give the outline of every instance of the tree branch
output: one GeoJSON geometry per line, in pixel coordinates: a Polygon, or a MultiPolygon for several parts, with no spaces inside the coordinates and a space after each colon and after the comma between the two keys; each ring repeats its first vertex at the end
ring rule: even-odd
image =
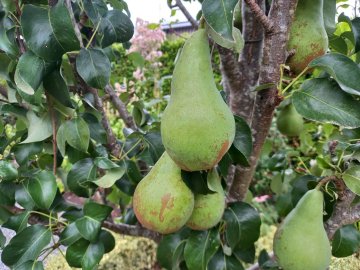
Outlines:
{"type": "Polygon", "coordinates": [[[345,189],[341,197],[340,197],[335,205],[332,216],[326,221],[325,226],[329,239],[332,239],[336,231],[340,228],[345,225],[352,224],[360,220],[360,202],[353,206],[350,206],[356,195],[348,189],[345,189]]]}
{"type": "Polygon", "coordinates": [[[103,227],[108,229],[116,233],[125,235],[145,237],[153,240],[158,243],[159,243],[162,238],[163,237],[159,234],[155,232],[149,230],[140,226],[135,225],[121,224],[116,224],[106,221],[103,223],[103,227]]]}
{"type": "Polygon", "coordinates": [[[107,135],[107,147],[110,151],[112,155],[118,158],[120,157],[121,153],[121,148],[117,141],[117,140],[113,132],[107,116],[101,99],[98,94],[97,89],[95,89],[91,87],[87,87],[87,89],[94,97],[95,108],[101,113],[102,119],[101,121],[107,135]]]}
{"type": "Polygon", "coordinates": [[[270,19],[266,16],[263,10],[256,2],[256,0],[244,0],[246,3],[250,8],[256,18],[263,26],[268,33],[273,31],[274,29],[274,25],[270,19]]]}
{"type": "MultiPolygon", "coordinates": [[[[290,26],[293,19],[298,0],[273,0],[271,6],[269,13],[269,20],[273,21],[275,32],[273,33],[266,32],[264,42],[262,63],[260,68],[259,83],[261,85],[270,83],[276,85],[280,78],[280,65],[285,63],[286,57],[286,47],[289,35],[290,26]]],[[[230,191],[230,199],[235,201],[244,199],[247,191],[252,180],[261,151],[263,145],[268,134],[271,124],[275,108],[278,106],[282,99],[278,94],[276,86],[261,91],[257,93],[253,116],[251,124],[252,133],[254,137],[254,145],[252,154],[250,160],[250,167],[236,171],[233,184],[230,191]]]]}
{"type": "Polygon", "coordinates": [[[109,83],[105,88],[106,93],[108,94],[112,103],[117,110],[120,116],[120,117],[124,122],[126,126],[126,127],[136,130],[137,128],[134,121],[133,117],[128,113],[126,106],[120,99],[116,94],[113,88],[109,83]]]}
{"type": "Polygon", "coordinates": [[[198,29],[198,25],[197,21],[193,18],[189,12],[183,4],[181,0],[176,0],[176,5],[174,6],[177,6],[181,11],[189,22],[190,22],[194,29],[198,29]]]}

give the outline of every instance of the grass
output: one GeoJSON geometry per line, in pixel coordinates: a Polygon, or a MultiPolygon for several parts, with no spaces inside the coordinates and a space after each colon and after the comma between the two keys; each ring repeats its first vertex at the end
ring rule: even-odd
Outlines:
{"type": "MultiPolygon", "coordinates": [[[[131,270],[147,270],[154,269],[154,265],[156,261],[156,244],[152,241],[144,238],[115,235],[116,245],[113,251],[105,255],[102,260],[98,269],[101,270],[118,270],[122,269],[131,270]]],[[[330,270],[360,270],[360,259],[355,256],[343,258],[333,258],[331,263],[330,270]]],[[[272,239],[276,230],[276,226],[262,226],[261,231],[261,236],[256,245],[257,255],[259,254],[260,250],[266,248],[269,252],[272,248],[272,239]]],[[[45,267],[46,270],[72,270],[67,264],[65,260],[60,254],[55,254],[57,255],[50,256],[47,261],[45,267]]]]}

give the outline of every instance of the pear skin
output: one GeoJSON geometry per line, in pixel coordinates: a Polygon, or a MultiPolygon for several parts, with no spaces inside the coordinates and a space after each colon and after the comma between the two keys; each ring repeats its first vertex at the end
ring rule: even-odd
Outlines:
{"type": "Polygon", "coordinates": [[[287,47],[289,51],[295,49],[295,54],[289,58],[286,64],[290,66],[291,71],[296,75],[306,68],[309,63],[314,59],[325,54],[328,48],[328,38],[325,27],[323,17],[323,0],[299,0],[295,13],[295,17],[290,29],[290,35],[288,45],[287,47]]]}
{"type": "Polygon", "coordinates": [[[331,247],[325,230],[323,224],[323,205],[324,201],[323,194],[319,189],[314,189],[307,192],[300,200],[294,209],[288,215],[278,229],[274,237],[274,252],[279,265],[285,270],[325,270],[330,266],[331,252],[331,247]]]}
{"type": "Polygon", "coordinates": [[[295,107],[291,104],[289,105],[288,105],[282,109],[277,117],[276,123],[278,129],[282,134],[290,137],[299,136],[302,131],[303,131],[304,127],[304,121],[302,116],[296,111],[295,107]]]}
{"type": "Polygon", "coordinates": [[[185,43],[174,69],[171,87],[171,98],[162,116],[161,131],[163,143],[167,152],[181,169],[188,171],[208,170],[217,164],[230,147],[234,139],[235,133],[235,121],[232,113],[224,101],[215,84],[211,64],[210,53],[206,31],[203,28],[194,33],[185,43]]]}
{"type": "Polygon", "coordinates": [[[209,172],[208,177],[213,178],[210,180],[213,184],[215,193],[207,194],[206,195],[200,194],[195,194],[195,204],[194,209],[190,218],[186,224],[189,227],[194,230],[206,230],[216,225],[221,219],[223,215],[225,207],[225,195],[223,189],[221,185],[221,180],[218,175],[215,169],[214,169],[209,172]]]}
{"type": "Polygon", "coordinates": [[[133,198],[133,208],[138,221],[145,227],[151,230],[164,234],[172,233],[180,229],[187,221],[191,215],[194,207],[194,196],[192,192],[183,181],[181,177],[181,170],[171,159],[165,151],[151,170],[140,182],[136,187],[133,198]]]}

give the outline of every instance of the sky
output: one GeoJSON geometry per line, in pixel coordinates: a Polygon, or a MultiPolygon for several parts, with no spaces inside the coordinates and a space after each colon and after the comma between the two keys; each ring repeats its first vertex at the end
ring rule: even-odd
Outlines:
{"type": "MultiPolygon", "coordinates": [[[[167,0],[127,0],[128,7],[131,13],[131,18],[134,23],[138,17],[147,21],[151,23],[159,23],[161,19],[168,23],[176,20],[183,21],[187,21],[186,19],[180,10],[177,11],[174,17],[171,17],[171,11],[167,4],[167,0]]],[[[200,2],[183,2],[186,7],[194,18],[198,12],[201,8],[200,2]]]]}
{"type": "MultiPolygon", "coordinates": [[[[131,18],[134,23],[138,17],[150,22],[151,23],[158,23],[162,20],[167,23],[177,21],[187,21],[186,19],[180,10],[177,10],[175,17],[171,17],[171,11],[167,5],[167,0],[126,0],[128,6],[131,13],[131,18]]],[[[182,1],[194,18],[198,12],[201,8],[201,4],[197,1],[189,3],[182,1]]],[[[353,16],[353,12],[350,8],[345,10],[341,8],[338,8],[338,12],[339,14],[344,11],[348,15],[353,16]]],[[[355,0],[350,0],[346,3],[352,5],[350,6],[355,6],[355,0]]]]}

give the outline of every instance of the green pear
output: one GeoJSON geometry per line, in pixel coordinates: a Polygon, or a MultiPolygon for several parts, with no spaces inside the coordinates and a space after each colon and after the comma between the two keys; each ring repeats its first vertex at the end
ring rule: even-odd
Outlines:
{"type": "Polygon", "coordinates": [[[206,230],[216,225],[220,220],[224,212],[225,206],[225,197],[223,189],[221,185],[221,180],[215,169],[212,169],[208,175],[208,182],[211,183],[214,193],[204,195],[200,194],[195,194],[195,204],[194,209],[191,216],[186,224],[189,227],[194,230],[206,230]]]}
{"type": "Polygon", "coordinates": [[[295,55],[289,57],[287,63],[290,67],[291,71],[295,74],[301,73],[313,59],[325,54],[328,48],[328,38],[324,24],[323,13],[323,0],[299,0],[295,13],[295,17],[290,29],[289,41],[287,46],[289,51],[295,48],[295,55]]]}
{"type": "Polygon", "coordinates": [[[213,167],[217,164],[230,147],[234,139],[235,133],[235,123],[233,115],[223,99],[215,84],[211,64],[210,53],[207,35],[205,29],[200,29],[194,33],[185,43],[176,64],[173,74],[171,89],[171,98],[162,116],[161,131],[163,143],[167,152],[170,156],[183,170],[190,171],[207,170],[213,167]]]}
{"type": "Polygon", "coordinates": [[[304,121],[301,115],[296,111],[295,107],[291,104],[283,108],[280,112],[277,118],[276,122],[278,130],[283,134],[290,137],[297,136],[299,136],[302,131],[304,127],[304,121]]]}
{"type": "Polygon", "coordinates": [[[137,186],[133,198],[133,208],[138,221],[145,227],[151,230],[164,234],[172,233],[180,229],[187,221],[191,215],[194,207],[194,196],[192,192],[183,181],[181,177],[181,170],[171,159],[165,151],[151,170],[140,182],[137,186]]]}
{"type": "Polygon", "coordinates": [[[324,199],[323,194],[319,189],[314,189],[307,192],[300,200],[292,211],[288,215],[278,229],[274,237],[274,252],[279,265],[285,270],[326,270],[330,264],[331,254],[331,247],[325,230],[323,224],[323,207],[324,199]]]}

